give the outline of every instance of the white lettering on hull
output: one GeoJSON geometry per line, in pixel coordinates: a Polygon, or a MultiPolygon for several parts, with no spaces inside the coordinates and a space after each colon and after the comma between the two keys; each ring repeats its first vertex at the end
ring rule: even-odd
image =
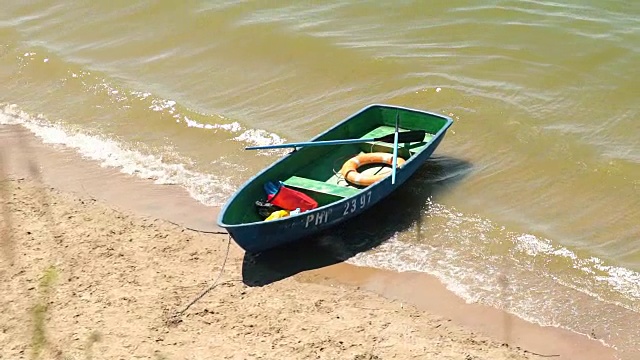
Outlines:
{"type": "Polygon", "coordinates": [[[357,198],[352,199],[351,201],[346,202],[343,214],[345,216],[349,214],[354,212],[359,209],[363,209],[365,207],[370,203],[371,199],[371,191],[366,193],[362,194],[357,198]]]}
{"type": "Polygon", "coordinates": [[[312,214],[307,215],[305,223],[305,228],[309,228],[309,225],[313,225],[317,226],[325,223],[328,222],[332,210],[330,209],[322,211],[312,214]]]}
{"type": "MultiPolygon", "coordinates": [[[[345,216],[356,211],[364,208],[370,204],[371,200],[371,192],[370,191],[360,195],[356,198],[350,200],[345,203],[345,207],[342,215],[345,216]]],[[[308,214],[305,220],[305,228],[307,228],[311,225],[319,226],[328,222],[332,211],[333,210],[329,209],[315,213],[308,214]]]]}

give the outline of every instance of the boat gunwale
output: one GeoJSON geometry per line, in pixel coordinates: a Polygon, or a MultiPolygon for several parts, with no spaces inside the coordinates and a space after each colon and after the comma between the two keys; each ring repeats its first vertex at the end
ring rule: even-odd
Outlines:
{"type": "MultiPolygon", "coordinates": [[[[332,130],[348,122],[355,117],[368,110],[375,107],[404,110],[412,112],[416,112],[440,118],[447,121],[441,128],[425,145],[421,150],[410,157],[406,162],[407,165],[416,159],[421,154],[428,149],[430,145],[441,137],[453,123],[452,118],[443,114],[401,106],[374,103],[367,106],[347,117],[309,140],[310,142],[315,141],[332,130]]],[[[286,160],[293,153],[290,153],[285,156],[277,160],[270,165],[264,168],[245,181],[225,203],[218,214],[217,225],[226,228],[237,228],[251,225],[255,226],[266,223],[263,221],[258,221],[235,224],[225,224],[222,220],[228,208],[242,191],[245,188],[261,175],[281,162],[286,160]]],[[[349,201],[356,195],[353,195],[305,212],[303,213],[306,215],[320,211],[331,206],[349,201]]],[[[271,223],[291,221],[299,217],[302,213],[296,215],[275,219],[268,222],[271,223]]],[[[385,181],[391,178],[386,177],[369,186],[366,189],[374,189],[385,181]]]]}

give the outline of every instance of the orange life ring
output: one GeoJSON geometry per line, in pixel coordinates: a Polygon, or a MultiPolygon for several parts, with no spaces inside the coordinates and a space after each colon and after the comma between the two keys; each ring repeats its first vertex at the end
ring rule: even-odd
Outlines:
{"type": "MultiPolygon", "coordinates": [[[[393,154],[377,152],[375,153],[366,153],[358,155],[346,161],[341,169],[341,175],[349,182],[357,185],[368,186],[388,176],[388,173],[376,175],[365,175],[358,172],[357,169],[361,166],[368,164],[373,164],[377,163],[382,164],[392,165],[393,161],[393,154]]],[[[397,157],[397,168],[401,167],[405,162],[404,158],[397,157]]]]}

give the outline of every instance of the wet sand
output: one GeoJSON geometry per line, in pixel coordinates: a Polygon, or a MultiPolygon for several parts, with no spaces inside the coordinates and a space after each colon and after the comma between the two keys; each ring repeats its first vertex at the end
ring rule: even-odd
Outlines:
{"type": "Polygon", "coordinates": [[[334,359],[535,359],[545,355],[560,359],[614,359],[614,351],[591,339],[556,328],[537,326],[490,307],[464,303],[435,279],[424,274],[406,273],[402,274],[356,267],[341,263],[303,271],[275,265],[269,257],[248,257],[223,234],[202,233],[188,228],[219,233],[215,224],[216,209],[202,206],[177,187],[153,185],[151,180],[136,179],[80,158],[70,150],[49,148],[19,127],[4,126],[0,128],[0,152],[2,161],[1,224],[0,291],[2,295],[0,358],[15,359],[38,355],[42,358],[241,358],[296,359],[311,358],[334,359]],[[215,281],[223,263],[226,267],[216,287],[183,312],[179,312],[215,281]],[[270,281],[255,282],[259,277],[270,281]]]}

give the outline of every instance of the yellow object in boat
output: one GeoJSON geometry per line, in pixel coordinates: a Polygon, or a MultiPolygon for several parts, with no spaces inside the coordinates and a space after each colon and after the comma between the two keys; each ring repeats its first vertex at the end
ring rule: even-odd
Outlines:
{"type": "Polygon", "coordinates": [[[279,210],[274,212],[264,220],[267,221],[281,218],[285,217],[289,215],[289,211],[287,210],[279,210]]]}

